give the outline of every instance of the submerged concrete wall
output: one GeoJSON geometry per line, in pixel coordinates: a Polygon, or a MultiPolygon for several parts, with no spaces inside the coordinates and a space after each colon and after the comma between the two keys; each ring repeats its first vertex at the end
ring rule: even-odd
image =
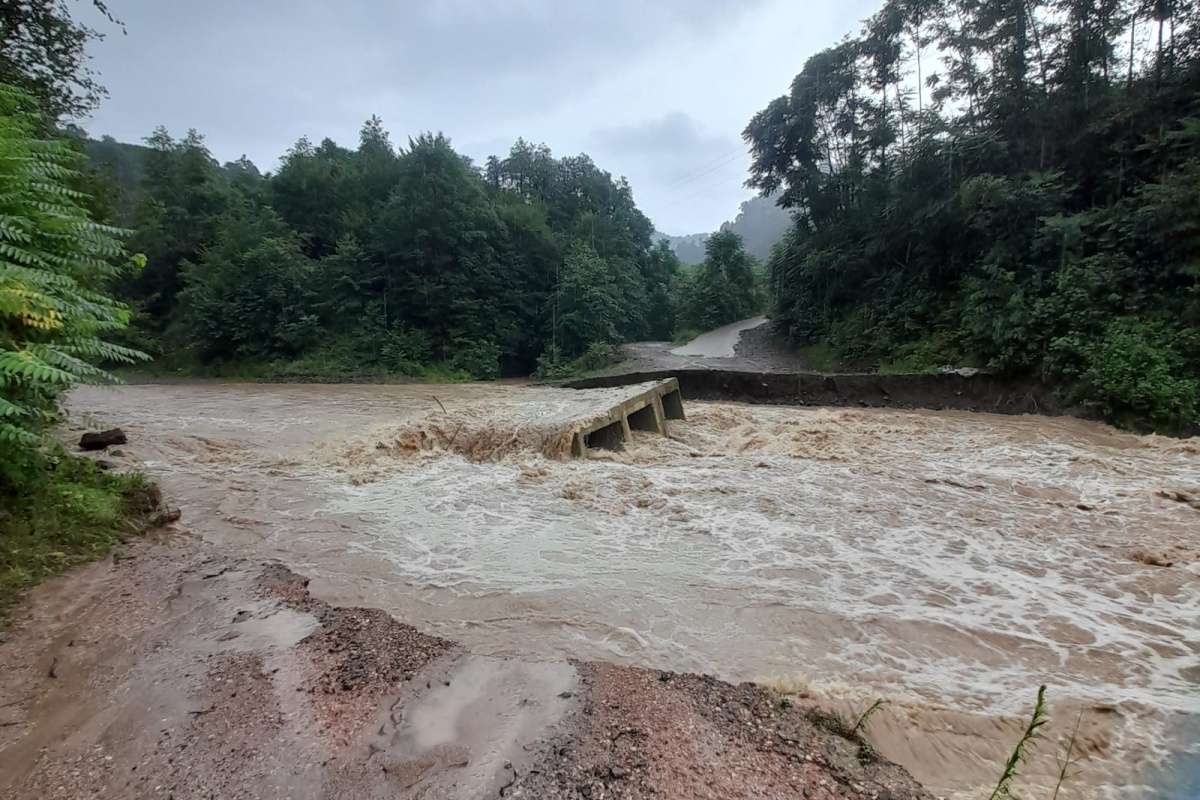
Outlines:
{"type": "Polygon", "coordinates": [[[570,388],[599,388],[676,378],[683,398],[701,400],[727,400],[765,404],[952,409],[1012,414],[1031,413],[1054,415],[1069,413],[1081,416],[1078,409],[1068,409],[1056,402],[1048,388],[1039,384],[982,374],[966,377],[956,374],[910,374],[896,375],[874,374],[768,373],[703,369],[676,369],[608,375],[569,381],[560,384],[570,388]]]}

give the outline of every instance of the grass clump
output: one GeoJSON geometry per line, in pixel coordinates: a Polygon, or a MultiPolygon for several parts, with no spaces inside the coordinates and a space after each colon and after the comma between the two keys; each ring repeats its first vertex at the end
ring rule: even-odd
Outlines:
{"type": "Polygon", "coordinates": [[[117,474],[104,471],[89,459],[68,455],[60,450],[48,454],[41,461],[38,472],[16,486],[10,486],[0,497],[0,593],[0,625],[23,592],[39,582],[79,564],[104,557],[118,543],[145,530],[159,503],[157,489],[139,473],[117,474]]]}
{"type": "Polygon", "coordinates": [[[990,796],[989,800],[1008,800],[1013,797],[1012,786],[1018,775],[1018,770],[1028,757],[1030,750],[1041,736],[1041,730],[1048,722],[1045,699],[1046,685],[1039,686],[1033,713],[1027,727],[1018,741],[1004,767],[998,783],[990,796]]]}
{"type": "Polygon", "coordinates": [[[851,737],[861,736],[866,731],[871,719],[879,710],[883,706],[885,701],[881,698],[874,701],[858,718],[852,727],[850,733],[851,737]]]}
{"type": "Polygon", "coordinates": [[[797,352],[802,358],[809,369],[816,372],[825,373],[837,372],[838,361],[830,344],[825,342],[817,342],[798,348],[797,352]]]}
{"type": "Polygon", "coordinates": [[[806,713],[807,718],[816,726],[842,737],[860,744],[865,744],[863,737],[866,732],[872,718],[882,707],[886,701],[881,698],[876,700],[853,720],[837,712],[818,708],[811,708],[806,713]]]}
{"type": "Polygon", "coordinates": [[[553,350],[549,350],[539,358],[534,377],[541,379],[556,380],[583,377],[600,371],[619,362],[621,358],[620,346],[602,342],[594,342],[577,358],[567,360],[557,356],[553,350]]]}
{"type": "Polygon", "coordinates": [[[671,342],[676,345],[686,345],[701,334],[701,331],[693,327],[684,327],[677,330],[674,334],[671,342]]]}

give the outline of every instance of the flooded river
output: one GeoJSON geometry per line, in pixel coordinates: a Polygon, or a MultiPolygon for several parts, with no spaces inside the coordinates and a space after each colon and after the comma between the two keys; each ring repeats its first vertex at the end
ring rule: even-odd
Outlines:
{"type": "Polygon", "coordinates": [[[1052,722],[1020,786],[1048,788],[1057,780],[1056,754],[1077,723],[1074,770],[1061,797],[1155,797],[1148,785],[1164,773],[1163,752],[1193,746],[1200,705],[1200,442],[1134,436],[1079,420],[941,412],[756,407],[692,402],[666,438],[642,434],[626,452],[575,461],[555,459],[554,426],[600,394],[514,385],[400,386],[200,385],[81,388],[69,403],[79,424],[120,424],[130,436],[126,454],[158,477],[191,531],[228,549],[281,560],[311,577],[317,594],[335,603],[379,606],[431,633],[459,640],[480,654],[596,658],[768,683],[855,714],[878,697],[889,701],[872,721],[871,741],[934,791],[949,797],[986,797],[1042,683],[1047,684],[1052,722]]]}

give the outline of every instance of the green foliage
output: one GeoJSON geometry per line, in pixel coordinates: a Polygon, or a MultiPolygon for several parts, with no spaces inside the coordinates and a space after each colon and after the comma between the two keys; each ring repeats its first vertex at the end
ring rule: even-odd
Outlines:
{"type": "Polygon", "coordinates": [[[492,340],[461,339],[454,342],[451,351],[452,355],[447,363],[450,369],[463,372],[478,380],[491,380],[500,377],[499,363],[500,349],[492,340]]]}
{"type": "Polygon", "coordinates": [[[738,213],[733,220],[724,224],[721,229],[738,235],[743,242],[747,253],[755,259],[761,261],[768,258],[773,247],[782,237],[791,226],[792,220],[789,214],[778,206],[773,197],[764,197],[758,196],[745,201],[740,204],[738,213]]]}
{"type": "Polygon", "coordinates": [[[862,745],[866,745],[865,736],[871,720],[888,701],[878,697],[855,718],[848,718],[836,710],[831,710],[814,707],[808,709],[805,714],[806,718],[815,725],[834,734],[850,740],[862,745]]]}
{"type": "Polygon", "coordinates": [[[121,268],[123,231],[92,222],[84,205],[86,197],[67,186],[76,175],[77,153],[64,142],[33,138],[40,124],[32,99],[15,89],[0,86],[0,466],[0,490],[19,481],[21,472],[37,460],[30,452],[39,446],[41,429],[55,416],[57,397],[72,384],[108,378],[95,364],[102,361],[131,363],[142,355],[101,338],[121,328],[128,322],[129,310],[104,293],[121,268]]]}
{"type": "Polygon", "coordinates": [[[878,369],[880,373],[900,374],[931,373],[944,366],[971,366],[958,349],[951,334],[945,331],[936,331],[928,336],[898,345],[893,351],[894,355],[891,359],[880,363],[878,369]]]}
{"type": "Polygon", "coordinates": [[[184,288],[180,294],[183,330],[202,361],[296,355],[316,343],[322,330],[316,310],[317,265],[302,253],[298,238],[268,209],[244,208],[230,213],[218,225],[215,242],[205,250],[197,265],[184,264],[184,288]]]}
{"type": "Polygon", "coordinates": [[[582,354],[591,343],[611,344],[620,340],[618,325],[622,310],[620,294],[621,289],[606,261],[588,244],[577,240],[570,248],[564,260],[555,301],[558,308],[555,330],[559,350],[568,359],[582,354]]]}
{"type": "Polygon", "coordinates": [[[1200,131],[1195,89],[1200,79],[1200,9],[1121,3],[1099,10],[1090,3],[1036,1],[1020,4],[887,0],[858,35],[810,58],[784,95],[755,115],[744,132],[753,157],[750,183],[794,213],[793,229],[771,250],[767,280],[774,316],[800,345],[825,344],[839,363],[904,371],[967,365],[1038,378],[1121,423],[1185,432],[1196,424],[1194,388],[1200,372],[1200,131]],[[1129,33],[1160,27],[1168,17],[1178,32],[1169,49],[1147,48],[1129,33]],[[915,90],[905,76],[925,69],[915,90]]]}
{"type": "Polygon", "coordinates": [[[1185,372],[1185,363],[1173,347],[1173,334],[1165,324],[1144,322],[1138,319],[1123,317],[1110,321],[1101,340],[1086,345],[1084,350],[1085,368],[1080,380],[1080,392],[1084,397],[1097,399],[1107,417],[1121,421],[1147,420],[1158,429],[1171,431],[1193,427],[1198,423],[1197,411],[1200,383],[1197,379],[1180,377],[1185,372]]]}
{"type": "MultiPolygon", "coordinates": [[[[7,0],[0,10],[0,83],[17,89],[36,102],[42,115],[51,123],[63,117],[81,117],[93,110],[106,92],[88,65],[87,43],[103,37],[99,32],[72,19],[69,4],[64,0],[7,0]]],[[[101,0],[92,0],[94,8],[110,22],[120,25],[101,0]]]]}
{"type": "Polygon", "coordinates": [[[828,373],[836,371],[837,362],[830,345],[822,342],[800,347],[797,351],[808,369],[817,372],[828,373]]]}
{"type": "Polygon", "coordinates": [[[558,380],[584,376],[604,369],[618,362],[619,358],[619,349],[614,345],[602,342],[593,342],[583,354],[573,360],[566,360],[552,350],[547,350],[539,360],[534,376],[541,379],[558,380]]]}
{"type": "Polygon", "coordinates": [[[692,327],[683,327],[676,330],[672,339],[672,343],[678,345],[685,345],[703,333],[704,332],[692,327]]]}
{"type": "Polygon", "coordinates": [[[486,339],[496,325],[495,307],[489,300],[500,292],[499,267],[496,246],[504,228],[485,193],[482,182],[442,135],[424,135],[415,139],[399,166],[398,181],[381,212],[375,244],[383,259],[384,295],[391,318],[429,332],[439,357],[451,358],[451,345],[458,340],[486,339]]]}
{"type": "Polygon", "coordinates": [[[395,149],[377,117],[363,125],[357,150],[303,138],[287,152],[276,176],[264,176],[246,159],[219,167],[194,130],[179,142],[160,128],[141,149],[92,142],[94,157],[118,176],[115,209],[127,209],[136,231],[134,244],[149,255],[149,268],[121,288],[139,311],[140,340],[169,355],[165,364],[191,371],[271,375],[251,362],[274,365],[288,375],[301,368],[323,375],[428,374],[433,367],[480,378],[529,373],[545,352],[558,348],[555,363],[580,357],[593,342],[611,343],[636,338],[668,338],[675,327],[678,261],[666,246],[652,247],[650,222],[636,209],[629,185],[599,169],[585,156],[556,160],[547,148],[518,141],[505,159],[491,158],[482,174],[440,134],[424,134],[395,149]],[[331,359],[328,369],[320,369],[319,357],[331,359]]]}
{"type": "Polygon", "coordinates": [[[646,283],[646,329],[644,333],[652,340],[670,340],[674,332],[678,311],[678,302],[680,262],[665,241],[661,241],[648,252],[643,270],[646,283]]]}
{"type": "Polygon", "coordinates": [[[877,698],[872,704],[861,713],[850,730],[850,734],[851,738],[865,734],[872,718],[882,707],[886,701],[881,698],[877,698]]]}
{"type": "Polygon", "coordinates": [[[131,248],[146,255],[148,266],[122,287],[124,294],[143,311],[149,328],[157,336],[165,330],[176,308],[177,295],[183,289],[185,265],[199,261],[205,248],[215,240],[219,225],[225,220],[236,198],[225,175],[209,152],[201,135],[192,129],[182,141],[175,141],[165,129],[159,128],[145,140],[149,148],[142,182],[134,206],[132,224],[135,232],[130,242],[131,248]]]}
{"type": "MultiPolygon", "coordinates": [[[[735,218],[722,224],[719,230],[732,232],[741,237],[746,251],[758,261],[766,261],[773,247],[790,229],[792,222],[790,214],[778,206],[774,196],[756,196],[741,203],[735,218]]],[[[703,263],[705,255],[704,245],[709,234],[691,234],[683,236],[671,236],[659,234],[663,242],[670,248],[683,264],[696,265],[703,263]]]]}
{"type": "Polygon", "coordinates": [[[1041,736],[1041,730],[1047,722],[1045,699],[1046,686],[1039,687],[1033,712],[1030,721],[1006,762],[997,784],[990,796],[990,800],[1008,800],[1014,797],[1012,793],[1012,785],[1018,775],[1019,768],[1026,760],[1030,750],[1041,736]]]}
{"type": "Polygon", "coordinates": [[[55,449],[38,460],[37,470],[27,473],[19,491],[6,494],[0,517],[0,619],[23,591],[44,578],[61,572],[77,564],[105,556],[114,545],[143,528],[156,503],[153,490],[139,474],[121,475],[101,471],[91,460],[67,455],[55,449]]]}
{"type": "Polygon", "coordinates": [[[428,334],[421,330],[405,328],[401,326],[381,333],[379,351],[381,364],[391,371],[403,374],[417,374],[430,358],[431,346],[428,334]]]}
{"type": "Polygon", "coordinates": [[[705,260],[687,281],[682,293],[680,316],[686,325],[702,330],[706,330],[744,319],[761,310],[762,304],[756,272],[756,262],[744,250],[741,237],[731,231],[721,231],[709,237],[705,243],[705,260]]]}

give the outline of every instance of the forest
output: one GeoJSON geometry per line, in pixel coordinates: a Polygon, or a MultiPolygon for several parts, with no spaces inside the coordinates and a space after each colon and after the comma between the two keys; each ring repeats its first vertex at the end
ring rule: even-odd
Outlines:
{"type": "Polygon", "coordinates": [[[768,259],[770,291],[776,318],[795,342],[841,366],[910,372],[965,364],[1040,380],[1056,388],[1067,401],[1119,423],[1164,431],[1195,429],[1200,356],[1200,5],[1172,0],[888,0],[857,34],[809,58],[787,92],[754,116],[743,134],[754,156],[749,183],[794,213],[796,223],[768,259]]]}
{"type": "MultiPolygon", "coordinates": [[[[672,318],[671,294],[676,264],[667,252],[650,247],[650,223],[635,206],[629,184],[615,180],[584,156],[555,160],[547,149],[518,142],[506,159],[493,158],[480,172],[439,134],[420,134],[398,151],[377,117],[363,125],[357,149],[302,138],[283,156],[276,174],[264,176],[246,159],[219,166],[194,130],[177,141],[161,128],[148,137],[137,169],[125,168],[141,180],[116,192],[123,225],[133,230],[128,247],[147,256],[147,266],[119,288],[138,313],[139,346],[182,368],[211,364],[266,364],[297,359],[352,373],[377,370],[416,375],[431,364],[479,378],[530,373],[538,363],[580,356],[593,343],[662,334],[654,321],[672,318]]],[[[100,163],[114,177],[120,162],[100,163]]]]}
{"type": "Polygon", "coordinates": [[[107,140],[83,141],[113,221],[134,231],[127,247],[146,256],[146,267],[116,289],[137,311],[130,343],[157,356],[161,367],[193,372],[210,367],[276,376],[341,378],[387,373],[433,378],[555,374],[609,362],[615,343],[643,339],[670,339],[678,321],[697,328],[745,317],[761,299],[739,265],[751,266],[738,237],[714,243],[710,266],[684,276],[666,243],[653,243],[653,225],[636,206],[629,183],[602,170],[586,155],[555,158],[548,147],[517,140],[506,157],[491,157],[478,169],[440,134],[420,134],[397,149],[377,116],[364,123],[356,149],[301,138],[281,159],[277,173],[264,175],[246,159],[219,165],[195,130],[178,140],[159,128],[138,148],[107,140]]]}

